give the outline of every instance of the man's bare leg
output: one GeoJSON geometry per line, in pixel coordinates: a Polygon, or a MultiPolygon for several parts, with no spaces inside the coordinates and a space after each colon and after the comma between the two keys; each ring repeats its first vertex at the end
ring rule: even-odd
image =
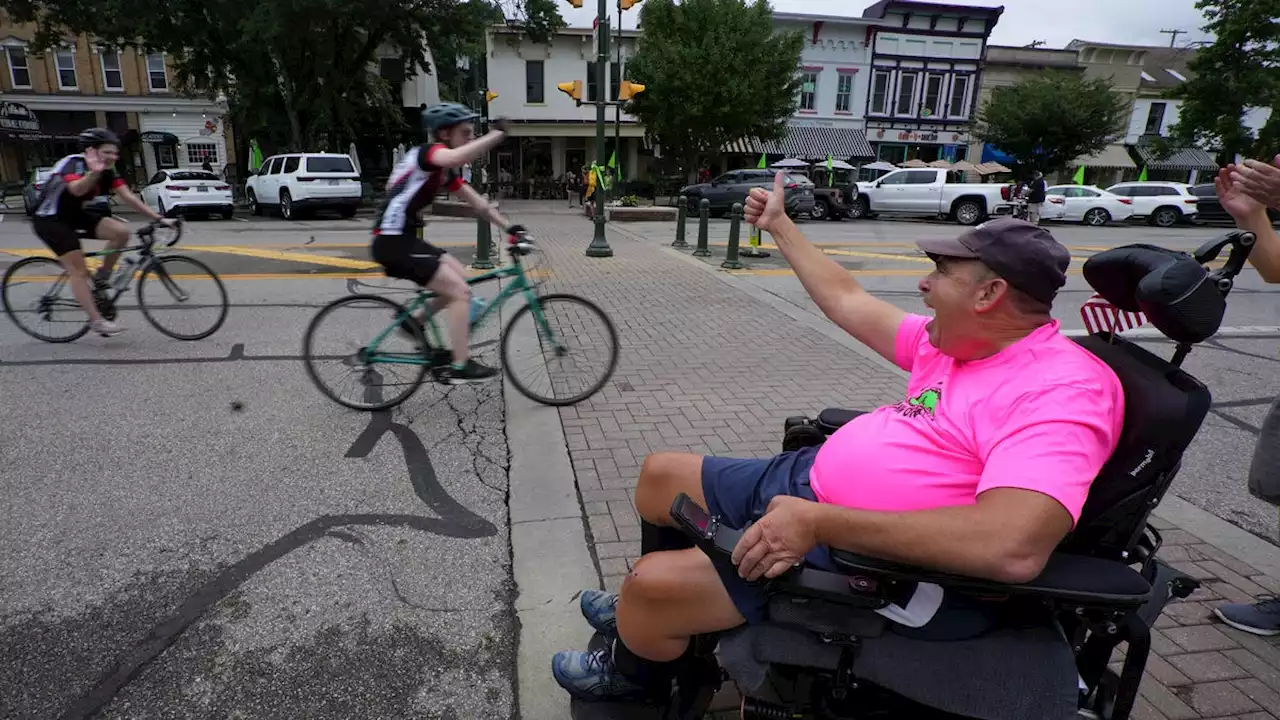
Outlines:
{"type": "Polygon", "coordinates": [[[641,658],[656,662],[670,662],[684,654],[693,635],[728,630],[746,622],[734,605],[709,557],[698,548],[656,553],[643,556],[623,582],[617,607],[619,636],[628,649],[641,658]]]}
{"type": "Polygon", "coordinates": [[[636,501],[637,511],[644,520],[658,526],[672,528],[677,527],[670,516],[671,505],[678,494],[684,493],[706,509],[707,503],[703,493],[701,476],[703,456],[686,453],[657,453],[645,458],[636,487],[636,501]]]}

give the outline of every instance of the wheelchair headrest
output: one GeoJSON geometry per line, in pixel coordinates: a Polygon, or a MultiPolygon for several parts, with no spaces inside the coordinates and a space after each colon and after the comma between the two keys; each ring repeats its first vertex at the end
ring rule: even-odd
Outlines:
{"type": "Polygon", "coordinates": [[[1133,244],[1112,249],[1093,255],[1084,264],[1083,273],[1086,280],[1103,298],[1123,311],[1144,314],[1152,325],[1175,342],[1192,344],[1204,341],[1217,332],[1225,315],[1226,298],[1208,271],[1189,254],[1147,244],[1133,244]]]}

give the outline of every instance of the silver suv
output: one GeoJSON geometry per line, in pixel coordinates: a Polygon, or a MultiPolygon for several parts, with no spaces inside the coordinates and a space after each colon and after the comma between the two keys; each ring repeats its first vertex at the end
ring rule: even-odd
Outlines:
{"type": "Polygon", "coordinates": [[[1120,183],[1107,188],[1108,192],[1132,199],[1132,205],[1134,209],[1133,218],[1138,219],[1144,218],[1151,224],[1161,227],[1171,227],[1180,223],[1193,221],[1197,215],[1199,198],[1190,192],[1191,185],[1183,183],[1150,181],[1152,182],[1132,182],[1120,183]]]}

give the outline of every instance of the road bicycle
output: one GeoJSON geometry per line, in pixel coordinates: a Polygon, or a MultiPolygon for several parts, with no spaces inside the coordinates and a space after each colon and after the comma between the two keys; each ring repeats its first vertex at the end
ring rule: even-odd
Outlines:
{"type": "MultiPolygon", "coordinates": [[[[538,294],[530,276],[537,272],[526,264],[528,256],[538,250],[529,235],[521,233],[508,237],[509,264],[467,280],[469,286],[495,280],[506,280],[494,299],[472,314],[470,322],[471,337],[476,338],[476,331],[510,299],[521,295],[526,303],[513,314],[500,335],[500,360],[505,374],[517,390],[535,402],[551,406],[571,406],[596,394],[610,380],[618,361],[618,333],[612,321],[600,307],[582,297],[564,293],[538,294]],[[593,370],[575,374],[564,367],[596,348],[605,355],[593,370]],[[547,367],[535,369],[531,376],[516,372],[516,362],[537,354],[547,367]],[[532,386],[537,381],[546,380],[551,392],[535,391],[532,386]],[[526,331],[519,325],[528,319],[533,325],[526,331]],[[589,334],[594,325],[600,334],[589,334]]],[[[380,295],[354,294],[335,300],[320,310],[308,326],[303,341],[303,359],[308,375],[324,395],[343,406],[358,410],[383,410],[403,403],[422,385],[429,371],[440,382],[439,373],[452,359],[435,313],[429,313],[422,324],[413,315],[437,297],[434,293],[420,288],[409,302],[403,305],[380,295]],[[346,379],[328,383],[319,365],[332,360],[346,379]],[[345,397],[336,385],[345,385],[354,378],[355,397],[345,397]],[[351,339],[357,333],[374,334],[366,343],[351,339]],[[326,344],[321,338],[333,328],[336,341],[326,344]],[[392,382],[386,377],[404,370],[408,376],[392,382]],[[340,312],[358,310],[348,321],[339,318],[340,312]]],[[[472,350],[491,345],[492,341],[472,345],[472,350]]]]}
{"type": "MultiPolygon", "coordinates": [[[[136,273],[138,307],[151,325],[164,334],[178,340],[191,341],[203,339],[217,331],[225,320],[229,307],[226,291],[219,277],[204,263],[189,256],[167,253],[165,249],[174,246],[182,237],[182,222],[170,226],[160,221],[154,221],[136,231],[140,243],[115,250],[103,250],[85,253],[86,259],[137,251],[137,257],[122,257],[108,283],[108,290],[94,291],[96,306],[105,319],[114,320],[118,313],[116,302],[129,288],[136,273]],[[193,333],[175,329],[169,322],[193,317],[198,313],[210,316],[212,322],[201,322],[193,333]],[[172,239],[157,241],[157,232],[172,232],[172,239]],[[198,291],[208,295],[208,299],[196,301],[192,298],[198,291]],[[163,290],[147,293],[156,286],[163,290]]],[[[5,273],[0,285],[0,294],[6,314],[24,332],[45,342],[62,343],[74,341],[89,332],[89,318],[72,294],[69,275],[55,257],[32,256],[14,263],[5,273]],[[38,323],[46,323],[47,329],[37,328],[38,323]]]]}

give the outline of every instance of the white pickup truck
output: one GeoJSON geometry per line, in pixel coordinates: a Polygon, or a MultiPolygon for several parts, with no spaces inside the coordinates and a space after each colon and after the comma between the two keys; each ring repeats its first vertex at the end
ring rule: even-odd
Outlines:
{"type": "Polygon", "coordinates": [[[991,215],[1007,214],[1012,211],[1012,204],[1002,196],[1001,190],[1008,186],[998,183],[971,183],[957,182],[961,174],[946,169],[918,168],[893,171],[872,182],[857,182],[858,196],[851,205],[848,215],[854,219],[882,214],[889,215],[939,216],[955,220],[964,225],[975,225],[991,215]]]}

